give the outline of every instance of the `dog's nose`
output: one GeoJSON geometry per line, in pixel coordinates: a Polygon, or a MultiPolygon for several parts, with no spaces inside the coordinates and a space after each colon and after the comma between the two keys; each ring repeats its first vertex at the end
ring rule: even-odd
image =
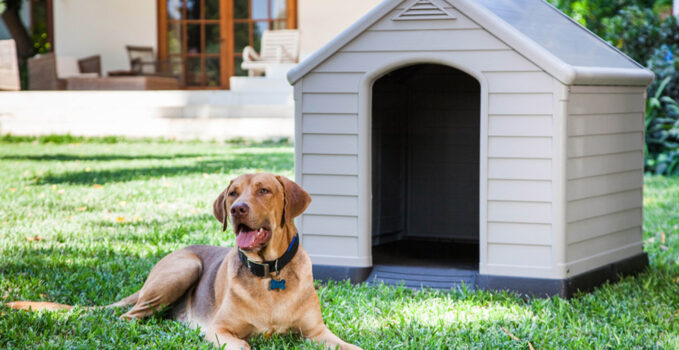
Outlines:
{"type": "Polygon", "coordinates": [[[248,214],[250,209],[248,205],[245,203],[240,202],[242,203],[236,203],[231,207],[230,211],[232,215],[239,216],[244,216],[248,214]]]}

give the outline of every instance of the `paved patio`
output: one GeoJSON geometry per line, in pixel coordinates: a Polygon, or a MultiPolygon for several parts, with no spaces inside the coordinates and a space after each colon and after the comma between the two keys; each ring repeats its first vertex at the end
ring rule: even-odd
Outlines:
{"type": "Polygon", "coordinates": [[[232,82],[234,90],[124,91],[25,91],[0,93],[0,134],[35,135],[69,133],[74,135],[91,136],[116,135],[134,137],[164,137],[182,139],[220,140],[236,138],[242,138],[258,140],[285,137],[293,139],[294,133],[294,104],[291,87],[284,81],[269,82],[264,79],[243,78],[232,82]]]}

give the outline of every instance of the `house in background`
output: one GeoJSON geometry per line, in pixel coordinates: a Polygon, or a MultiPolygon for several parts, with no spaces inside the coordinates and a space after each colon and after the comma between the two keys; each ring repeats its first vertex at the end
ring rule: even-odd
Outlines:
{"type": "Polygon", "coordinates": [[[29,14],[38,3],[47,10],[41,20],[57,61],[74,62],[80,58],[100,55],[102,76],[107,76],[110,72],[130,70],[131,66],[126,46],[149,47],[157,61],[165,63],[171,75],[177,78],[179,91],[47,91],[0,93],[0,133],[29,134],[62,133],[89,135],[167,136],[181,138],[219,139],[237,137],[255,138],[294,137],[292,90],[282,73],[275,78],[249,78],[241,66],[244,47],[251,46],[259,53],[262,33],[266,30],[295,29],[299,31],[300,61],[309,56],[378,4],[379,0],[129,0],[104,1],[82,0],[27,0],[23,11],[29,14]],[[133,121],[133,128],[126,121],[133,121]]]}
{"type": "MultiPolygon", "coordinates": [[[[26,0],[20,14],[29,30],[37,22],[44,22],[46,34],[51,40],[51,48],[57,56],[78,57],[101,55],[103,72],[131,69],[125,48],[129,45],[153,48],[159,60],[170,60],[172,72],[183,77],[182,87],[196,89],[214,88],[229,89],[229,77],[247,75],[240,67],[243,50],[246,46],[252,46],[258,51],[263,30],[296,29],[300,30],[301,60],[310,55],[378,4],[378,0],[131,0],[102,1],[81,0],[26,0]],[[32,13],[37,6],[45,8],[44,18],[34,20],[32,13]]],[[[0,39],[11,38],[0,20],[0,39]]]]}

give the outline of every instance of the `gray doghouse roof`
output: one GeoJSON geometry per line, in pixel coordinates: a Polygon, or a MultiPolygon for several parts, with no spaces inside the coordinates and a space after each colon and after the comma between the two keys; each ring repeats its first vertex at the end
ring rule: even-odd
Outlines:
{"type": "MultiPolygon", "coordinates": [[[[646,86],[652,82],[654,75],[648,70],[543,0],[424,0],[440,7],[448,3],[560,81],[566,85],[583,84],[626,85],[646,86]]],[[[297,66],[288,73],[288,79],[292,85],[326,60],[403,2],[395,0],[384,0],[383,2],[318,51],[297,66]]],[[[407,1],[406,6],[410,5],[412,1],[407,1]]]]}

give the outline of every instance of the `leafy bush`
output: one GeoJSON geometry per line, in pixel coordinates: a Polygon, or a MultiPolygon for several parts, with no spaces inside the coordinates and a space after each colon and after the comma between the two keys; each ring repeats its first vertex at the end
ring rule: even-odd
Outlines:
{"type": "Polygon", "coordinates": [[[672,1],[668,0],[547,0],[564,12],[636,61],[644,64],[656,74],[656,79],[648,89],[646,127],[645,170],[658,174],[679,174],[679,106],[676,101],[679,97],[679,62],[675,53],[679,48],[679,26],[676,18],[670,14],[672,1]]]}
{"type": "Polygon", "coordinates": [[[645,8],[654,8],[659,9],[669,5],[671,8],[671,0],[547,0],[575,20],[592,31],[600,35],[604,32],[603,19],[614,17],[623,9],[629,6],[639,6],[645,8]]]}
{"type": "Polygon", "coordinates": [[[646,63],[660,46],[663,45],[676,49],[679,42],[679,29],[675,17],[669,16],[664,19],[650,9],[646,8],[643,9],[636,6],[630,6],[620,10],[619,14],[613,17],[602,19],[603,27],[600,36],[638,62],[642,63],[646,63]]]}
{"type": "Polygon", "coordinates": [[[679,97],[679,76],[677,56],[673,53],[679,49],[679,26],[675,17],[671,16],[663,18],[657,13],[647,8],[643,9],[636,6],[629,6],[622,9],[616,16],[603,19],[602,37],[635,60],[643,63],[656,74],[656,79],[648,90],[646,125],[645,170],[658,174],[679,174],[679,106],[676,101],[679,97]]]}
{"type": "Polygon", "coordinates": [[[662,96],[672,77],[668,76],[661,81],[654,95],[647,99],[645,164],[647,169],[653,171],[657,174],[670,174],[679,175],[679,105],[676,100],[667,96],[662,96]]]}
{"type": "Polygon", "coordinates": [[[676,99],[679,95],[679,72],[677,68],[678,62],[671,48],[667,45],[663,45],[655,50],[647,63],[647,67],[655,72],[657,78],[648,89],[649,93],[646,109],[646,134],[645,167],[647,171],[659,174],[679,174],[679,106],[676,99]]]}
{"type": "Polygon", "coordinates": [[[654,95],[659,88],[662,82],[669,78],[670,80],[666,85],[663,94],[670,96],[679,96],[679,84],[673,82],[679,82],[679,72],[676,68],[677,64],[672,48],[663,44],[658,49],[654,50],[646,66],[655,73],[655,81],[648,87],[649,96],[654,95]]]}

